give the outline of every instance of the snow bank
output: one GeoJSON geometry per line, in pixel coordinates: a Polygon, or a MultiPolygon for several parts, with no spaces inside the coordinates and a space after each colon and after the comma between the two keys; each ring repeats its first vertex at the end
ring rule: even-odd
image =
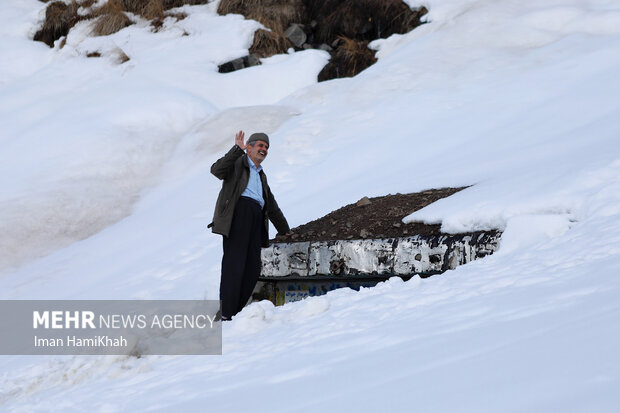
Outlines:
{"type": "MultiPolygon", "coordinates": [[[[1,88],[0,119],[4,127],[0,140],[4,149],[0,155],[0,186],[2,190],[0,201],[0,268],[13,267],[92,235],[129,215],[144,189],[156,183],[162,166],[171,156],[182,137],[195,128],[196,124],[230,106],[274,103],[294,90],[313,83],[326,60],[325,52],[311,51],[269,60],[264,67],[227,75],[217,74],[217,64],[247,54],[254,32],[260,25],[237,15],[217,16],[215,4],[180,8],[189,16],[180,22],[168,17],[161,32],[153,33],[148,22],[138,19],[137,23],[109,36],[93,37],[91,21],[80,22],[70,33],[63,48],[57,43],[54,50],[31,40],[37,24],[36,13],[42,18],[45,10],[37,3],[26,10],[23,3],[7,8],[11,11],[3,17],[8,38],[3,46],[8,55],[15,53],[19,55],[17,62],[0,67],[0,79],[18,78],[1,88]],[[31,65],[30,54],[19,50],[38,50],[40,61],[35,68],[23,71],[20,65],[31,65]],[[281,76],[299,66],[306,67],[294,76],[281,76]],[[131,60],[119,66],[118,56],[124,52],[131,60]],[[92,52],[100,53],[102,58],[86,58],[92,52]]],[[[221,138],[216,135],[206,139],[221,138]]]]}

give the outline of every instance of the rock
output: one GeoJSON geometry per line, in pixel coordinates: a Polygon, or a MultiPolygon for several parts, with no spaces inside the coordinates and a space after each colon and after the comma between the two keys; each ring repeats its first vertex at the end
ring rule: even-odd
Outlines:
{"type": "Polygon", "coordinates": [[[339,275],[343,272],[344,266],[344,259],[339,259],[341,260],[335,260],[330,263],[330,273],[337,275],[339,275]]]}
{"type": "Polygon", "coordinates": [[[314,48],[311,46],[313,45],[307,44],[309,43],[304,43],[302,47],[302,49],[306,50],[314,48]]]}
{"type": "Polygon", "coordinates": [[[458,258],[457,254],[451,254],[448,261],[448,268],[454,270],[459,265],[458,258]]]}
{"type": "Polygon", "coordinates": [[[368,199],[369,198],[365,196],[356,203],[356,206],[361,207],[359,206],[363,206],[370,205],[372,202],[368,199]]]}
{"type": "Polygon", "coordinates": [[[394,222],[392,226],[396,228],[400,228],[401,227],[401,223],[397,222],[394,222]]]}
{"type": "Polygon", "coordinates": [[[305,43],[307,39],[307,35],[299,24],[292,24],[284,33],[286,38],[288,38],[295,47],[299,48],[305,43]]]}
{"type": "Polygon", "coordinates": [[[415,260],[417,261],[421,261],[422,258],[421,253],[420,255],[419,253],[415,255],[415,260]]]}
{"type": "Polygon", "coordinates": [[[318,49],[328,51],[328,52],[333,50],[334,49],[330,46],[324,43],[318,47],[318,49]]]}
{"type": "Polygon", "coordinates": [[[238,58],[223,64],[219,66],[219,73],[227,73],[242,69],[248,67],[259,65],[261,64],[260,58],[254,54],[250,54],[249,56],[241,57],[243,58],[238,58]]]}
{"type": "Polygon", "coordinates": [[[219,66],[218,71],[219,69],[219,73],[227,73],[235,71],[235,69],[232,64],[232,62],[227,62],[219,66]]]}
{"type": "Polygon", "coordinates": [[[429,261],[434,264],[440,263],[442,260],[442,259],[441,255],[437,254],[434,254],[429,256],[429,261]]]}
{"type": "Polygon", "coordinates": [[[245,63],[243,58],[237,58],[239,59],[235,59],[230,62],[232,64],[233,70],[239,70],[244,68],[245,67],[245,63]]]}
{"type": "Polygon", "coordinates": [[[251,54],[245,59],[247,59],[246,62],[247,67],[256,66],[261,64],[260,58],[255,54],[251,54]]]}
{"type": "Polygon", "coordinates": [[[369,235],[367,230],[366,229],[362,229],[360,232],[360,237],[365,239],[365,238],[369,237],[367,236],[369,235]]]}

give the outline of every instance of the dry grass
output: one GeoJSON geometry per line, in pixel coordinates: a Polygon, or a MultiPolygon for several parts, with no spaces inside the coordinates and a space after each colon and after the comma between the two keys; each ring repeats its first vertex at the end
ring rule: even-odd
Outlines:
{"type": "Polygon", "coordinates": [[[177,12],[175,13],[169,12],[164,15],[167,17],[171,17],[175,18],[178,21],[180,21],[186,18],[187,16],[187,14],[183,12],[177,12]]]}
{"type": "Polygon", "coordinates": [[[209,0],[121,0],[121,4],[124,10],[136,14],[140,15],[147,19],[162,18],[164,11],[175,7],[179,7],[185,5],[207,4],[209,0]]]}
{"type": "Polygon", "coordinates": [[[343,37],[339,37],[342,42],[341,46],[337,48],[336,57],[342,59],[347,69],[348,69],[344,76],[353,76],[376,62],[375,51],[368,48],[368,41],[362,41],[343,37]]]}
{"type": "Polygon", "coordinates": [[[123,13],[114,13],[106,14],[100,17],[95,25],[93,29],[93,33],[97,36],[104,36],[109,35],[115,33],[124,28],[132,24],[131,20],[123,13]]]}
{"type": "MultiPolygon", "coordinates": [[[[87,15],[81,17],[77,14],[79,7],[88,10],[97,0],[74,0],[69,4],[56,0],[49,3],[46,9],[46,16],[42,27],[34,36],[34,41],[42,41],[52,47],[55,41],[62,37],[67,35],[69,31],[78,21],[97,18],[93,31],[94,35],[109,35],[133,23],[124,12],[129,12],[139,15],[148,20],[153,21],[154,26],[160,26],[167,15],[164,10],[185,5],[207,4],[210,0],[111,0],[95,10],[89,11],[87,15]]],[[[180,20],[187,16],[183,13],[168,14],[180,20]]]]}
{"type": "Polygon", "coordinates": [[[293,23],[299,23],[307,19],[307,14],[305,5],[303,0],[222,0],[218,7],[218,13],[222,15],[232,13],[241,14],[250,19],[258,21],[266,27],[278,32],[283,32],[293,23]]]}
{"type": "Polygon", "coordinates": [[[67,35],[71,27],[80,19],[77,13],[79,5],[74,1],[68,5],[60,1],[56,1],[49,4],[46,10],[45,22],[40,30],[34,35],[34,40],[38,41],[42,41],[52,47],[53,47],[55,40],[67,35]]]}
{"type": "Polygon", "coordinates": [[[117,62],[120,64],[122,64],[130,60],[130,58],[123,50],[119,48],[117,51],[117,62]]]}
{"type": "Polygon", "coordinates": [[[97,17],[102,15],[115,13],[124,12],[125,10],[122,5],[121,0],[107,0],[109,1],[96,9],[92,12],[92,16],[97,17]]]}
{"type": "Polygon", "coordinates": [[[164,14],[163,0],[149,0],[146,4],[142,10],[140,14],[146,19],[150,20],[157,19],[161,20],[165,17],[164,14]]]}
{"type": "Polygon", "coordinates": [[[164,19],[164,0],[120,0],[120,5],[124,11],[139,15],[148,20],[159,19],[164,19]]]}
{"type": "Polygon", "coordinates": [[[146,0],[120,0],[119,4],[124,11],[127,11],[136,14],[140,14],[140,11],[144,8],[146,4],[146,0]]]}
{"type": "MultiPolygon", "coordinates": [[[[118,64],[122,64],[130,60],[130,59],[121,48],[117,48],[113,50],[106,56],[109,56],[113,58],[118,64]]],[[[94,51],[86,54],[86,57],[91,58],[99,58],[103,56],[101,52],[99,51],[94,51]]]]}
{"type": "Polygon", "coordinates": [[[93,29],[93,33],[97,36],[103,36],[112,34],[132,24],[131,20],[125,14],[121,5],[117,0],[110,0],[105,5],[98,9],[95,13],[98,19],[93,29]]]}
{"type": "Polygon", "coordinates": [[[97,2],[95,1],[97,0],[78,0],[78,2],[79,6],[86,9],[90,7],[97,2]]]}
{"type": "Polygon", "coordinates": [[[340,43],[337,49],[332,53],[332,57],[330,61],[319,74],[318,78],[319,82],[336,78],[349,77],[354,76],[360,72],[373,64],[377,61],[374,51],[368,48],[368,40],[359,40],[343,37],[339,37],[340,43]]]}
{"type": "Polygon", "coordinates": [[[255,54],[262,58],[273,56],[273,55],[287,52],[288,48],[293,47],[289,40],[285,37],[283,32],[274,30],[270,31],[260,29],[255,32],[252,46],[249,50],[250,54],[255,54]]]}

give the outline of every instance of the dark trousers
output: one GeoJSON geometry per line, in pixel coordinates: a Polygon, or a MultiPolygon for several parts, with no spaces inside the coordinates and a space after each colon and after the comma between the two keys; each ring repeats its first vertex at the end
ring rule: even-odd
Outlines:
{"type": "Polygon", "coordinates": [[[241,311],[251,296],[261,271],[261,240],[264,229],[263,213],[260,204],[250,198],[240,197],[235,207],[232,223],[228,237],[223,237],[223,248],[222,269],[220,287],[220,299],[222,303],[222,317],[229,318],[241,311]]]}

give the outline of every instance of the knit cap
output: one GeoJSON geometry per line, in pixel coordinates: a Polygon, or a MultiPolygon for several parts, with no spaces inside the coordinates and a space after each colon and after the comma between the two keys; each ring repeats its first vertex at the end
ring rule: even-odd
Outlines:
{"type": "Polygon", "coordinates": [[[256,141],[263,141],[267,143],[267,146],[269,146],[269,138],[267,134],[263,133],[253,133],[249,138],[247,142],[249,144],[256,141]]]}

